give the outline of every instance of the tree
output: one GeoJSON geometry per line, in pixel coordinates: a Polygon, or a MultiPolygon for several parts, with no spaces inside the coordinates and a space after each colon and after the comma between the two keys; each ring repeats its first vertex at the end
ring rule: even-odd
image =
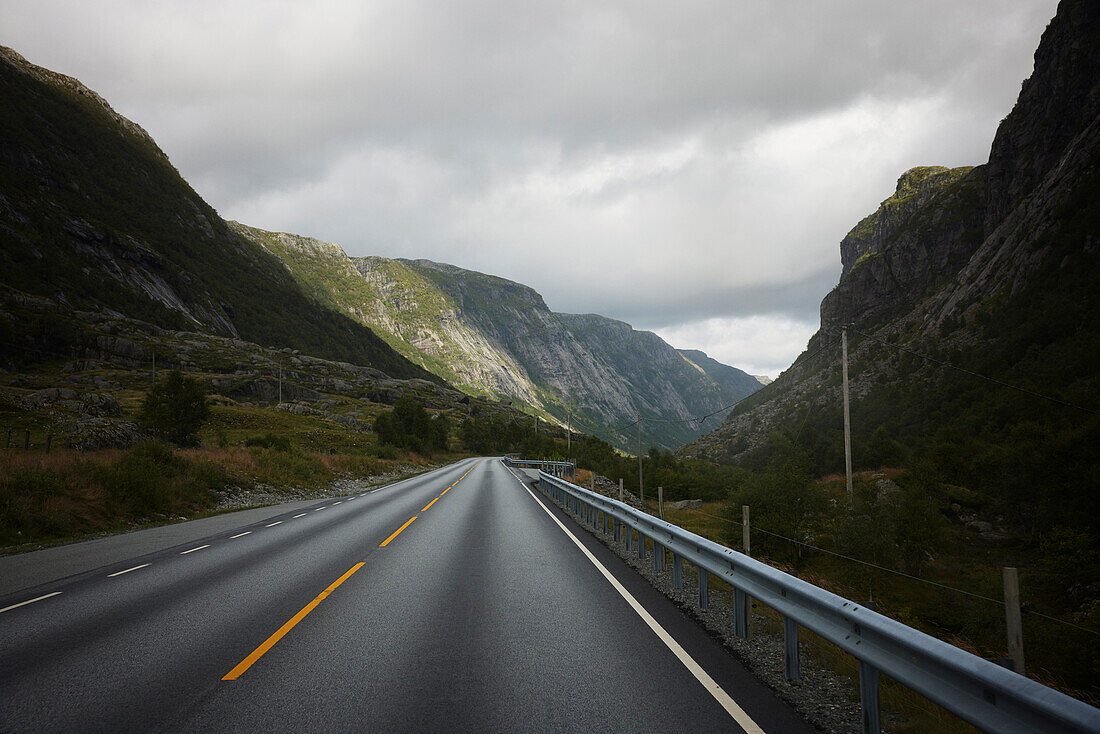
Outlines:
{"type": "Polygon", "coordinates": [[[140,425],[158,437],[181,446],[197,445],[196,433],[208,415],[204,388],[198,380],[182,375],[178,370],[173,370],[155,384],[144,399],[139,416],[140,425]]]}
{"type": "Polygon", "coordinates": [[[440,413],[433,418],[412,396],[404,396],[398,400],[393,410],[379,415],[374,422],[374,430],[381,444],[402,447],[422,454],[446,450],[449,428],[449,422],[444,414],[440,413]]]}

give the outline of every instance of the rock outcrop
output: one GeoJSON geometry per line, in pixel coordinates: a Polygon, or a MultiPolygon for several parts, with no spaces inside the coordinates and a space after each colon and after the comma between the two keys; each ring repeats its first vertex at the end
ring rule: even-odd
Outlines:
{"type": "Polygon", "coordinates": [[[0,284],[24,294],[51,299],[64,308],[130,316],[165,328],[193,330],[275,346],[301,349],[333,359],[355,360],[382,370],[395,377],[439,378],[400,357],[369,329],[336,311],[317,307],[274,256],[237,234],[186,182],[143,128],[116,113],[104,99],[72,78],[35,66],[11,49],[0,47],[0,237],[0,284]]]}
{"type": "MultiPolygon", "coordinates": [[[[1067,391],[1086,403],[1094,399],[1096,369],[1075,356],[1093,348],[1100,316],[1092,273],[1100,272],[1100,3],[1064,0],[1041,39],[1032,76],[1024,82],[1016,106],[998,127],[987,164],[971,168],[921,167],[902,174],[895,192],[840,242],[843,271],[839,284],[821,302],[821,328],[800,358],[774,382],[733,411],[719,428],[681,451],[685,455],[733,462],[764,442],[769,432],[788,428],[793,437],[811,414],[840,403],[836,337],[848,323],[875,338],[962,361],[981,362],[982,353],[996,347],[1012,361],[1048,348],[1052,357],[1043,362],[1057,378],[1044,387],[1054,392],[1067,391]],[[1041,307],[1064,310],[1043,315],[1041,307]]],[[[927,361],[889,349],[878,342],[862,338],[852,347],[851,362],[862,367],[852,373],[853,395],[880,407],[938,383],[927,361]]],[[[898,425],[896,416],[881,407],[866,418],[894,431],[920,429],[898,425]]],[[[941,430],[964,417],[950,412],[962,406],[948,403],[928,425],[941,430]]],[[[988,367],[1017,383],[1025,378],[1009,361],[988,367]]]]}
{"type": "MultiPolygon", "coordinates": [[[[296,235],[268,232],[233,223],[234,230],[278,256],[298,281],[311,290],[317,300],[331,304],[375,329],[401,354],[471,394],[522,403],[549,420],[604,438],[621,448],[634,450],[638,439],[634,422],[638,414],[667,421],[643,423],[643,442],[671,449],[698,436],[704,427],[686,419],[716,411],[761,388],[759,382],[742,371],[718,362],[697,351],[678,352],[653,333],[634,330],[629,324],[593,314],[552,313],[539,293],[521,283],[428,260],[396,260],[379,257],[349,257],[336,245],[296,235]]],[[[709,425],[725,415],[721,410],[709,425]]]]}

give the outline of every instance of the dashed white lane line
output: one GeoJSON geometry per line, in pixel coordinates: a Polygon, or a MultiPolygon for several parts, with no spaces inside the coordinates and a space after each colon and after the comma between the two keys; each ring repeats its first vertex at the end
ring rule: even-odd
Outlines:
{"type": "Polygon", "coordinates": [[[53,592],[48,594],[0,609],[0,613],[6,612],[10,610],[30,604],[39,601],[61,594],[63,592],[53,592]]]}
{"type": "Polygon", "coordinates": [[[210,547],[209,543],[201,546],[184,551],[179,554],[181,555],[187,554],[210,547]]]}
{"type": "Polygon", "coordinates": [[[276,526],[280,524],[284,521],[277,521],[267,525],[265,526],[269,528],[276,526]]]}
{"type": "Polygon", "coordinates": [[[292,519],[296,519],[302,517],[303,517],[308,513],[300,513],[300,514],[293,516],[292,519]]]}
{"type": "Polygon", "coordinates": [[[107,575],[108,578],[115,577],[137,570],[147,567],[151,565],[150,563],[146,563],[137,566],[113,573],[107,575]]]}
{"type": "Polygon", "coordinates": [[[333,506],[338,505],[342,503],[342,501],[337,501],[333,503],[333,506]]]}
{"type": "Polygon", "coordinates": [[[698,681],[717,701],[747,734],[765,734],[759,726],[710,676],[649,613],[635,598],[614,576],[550,510],[517,476],[516,478],[535,501],[582,552],[647,625],[698,681]]]}
{"type": "Polygon", "coordinates": [[[324,507],[316,508],[313,512],[320,511],[327,508],[327,506],[322,506],[324,507]]]}
{"type": "Polygon", "coordinates": [[[246,531],[233,536],[230,536],[230,539],[235,539],[252,533],[252,531],[246,531]]]}

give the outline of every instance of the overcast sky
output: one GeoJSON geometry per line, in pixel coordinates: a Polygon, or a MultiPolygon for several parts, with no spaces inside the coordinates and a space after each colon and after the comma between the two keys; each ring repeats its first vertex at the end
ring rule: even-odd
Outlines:
{"type": "Polygon", "coordinates": [[[791,363],[818,325],[818,304],[840,277],[839,239],[893,190],[898,176],[913,165],[970,165],[985,162],[997,123],[1010,111],[1041,35],[1056,7],[1054,0],[760,1],[550,2],[463,0],[368,2],[201,2],[0,0],[0,41],[39,64],[78,78],[151,133],[186,179],[224,218],[337,242],[351,255],[428,258],[517,280],[536,288],[554,311],[599,313],[657,332],[676,347],[697,348],[751,373],[775,375],[791,363]]]}

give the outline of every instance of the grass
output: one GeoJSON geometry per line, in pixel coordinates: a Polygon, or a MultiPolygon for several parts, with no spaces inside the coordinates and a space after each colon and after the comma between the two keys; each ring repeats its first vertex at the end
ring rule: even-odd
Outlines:
{"type": "Polygon", "coordinates": [[[227,477],[222,467],[208,460],[185,459],[163,445],[149,442],[126,451],[110,450],[85,454],[62,450],[48,454],[5,452],[0,455],[0,546],[66,540],[99,532],[123,530],[143,519],[164,520],[213,507],[215,499],[214,491],[225,485],[227,477]]]}
{"type": "MultiPolygon", "coordinates": [[[[981,657],[1005,657],[1004,651],[988,641],[1003,639],[1003,607],[985,600],[964,597],[918,581],[875,572],[834,556],[815,554],[801,558],[797,568],[765,558],[759,559],[842,597],[857,600],[874,599],[875,610],[981,657]]],[[[968,734],[978,729],[901,684],[881,675],[880,704],[887,731],[905,733],[930,731],[968,734]]],[[[952,543],[955,551],[939,559],[933,570],[937,581],[998,599],[999,588],[989,580],[999,578],[1002,559],[976,553],[963,536],[952,543]]],[[[690,531],[723,544],[731,535],[728,509],[723,502],[709,502],[696,509],[672,510],[666,506],[665,519],[690,531]]],[[[858,693],[859,676],[857,659],[803,627],[799,638],[805,653],[818,664],[846,678],[858,693]]],[[[1067,684],[1067,678],[1029,662],[1029,677],[1091,703],[1096,701],[1095,692],[1067,684]]],[[[1037,661],[1044,646],[1055,644],[1049,636],[1056,635],[1064,639],[1067,632],[1057,629],[1039,630],[1045,620],[1025,615],[1025,655],[1030,641],[1037,661]]],[[[759,603],[754,611],[767,621],[754,631],[774,635],[782,634],[782,617],[759,603]]],[[[710,587],[711,598],[732,596],[732,589],[712,575],[710,587]]],[[[685,565],[685,586],[696,577],[696,570],[685,565]]],[[[657,515],[656,502],[648,502],[648,511],[657,515]]],[[[730,546],[741,551],[739,542],[730,546]]]]}

